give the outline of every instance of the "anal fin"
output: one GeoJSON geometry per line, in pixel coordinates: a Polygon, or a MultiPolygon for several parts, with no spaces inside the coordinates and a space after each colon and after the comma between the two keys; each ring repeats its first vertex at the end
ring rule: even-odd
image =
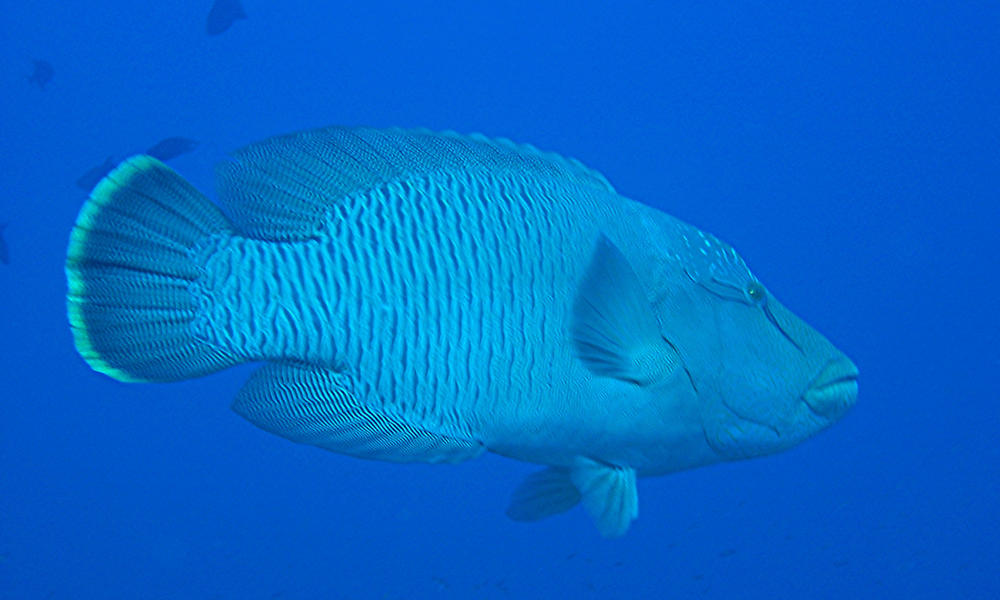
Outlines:
{"type": "Polygon", "coordinates": [[[408,423],[403,418],[372,408],[380,403],[365,401],[366,390],[349,375],[327,369],[289,364],[267,364],[254,373],[237,396],[232,406],[233,410],[260,428],[295,442],[312,445],[343,454],[362,458],[395,462],[459,462],[476,457],[486,449],[480,442],[430,430],[408,423]]]}

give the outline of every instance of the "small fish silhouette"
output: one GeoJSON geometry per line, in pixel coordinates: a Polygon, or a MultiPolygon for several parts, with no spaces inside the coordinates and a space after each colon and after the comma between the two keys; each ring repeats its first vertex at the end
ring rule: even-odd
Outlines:
{"type": "Polygon", "coordinates": [[[31,84],[37,85],[39,89],[44,91],[47,84],[52,80],[54,73],[54,68],[48,61],[35,59],[33,62],[34,68],[32,74],[27,77],[27,81],[31,84]]]}
{"type": "Polygon", "coordinates": [[[77,187],[89,192],[96,186],[98,182],[114,168],[116,163],[113,157],[108,156],[103,163],[92,168],[87,171],[77,179],[75,183],[77,187]]]}
{"type": "Polygon", "coordinates": [[[238,20],[248,18],[241,4],[240,0],[216,0],[211,9],[208,15],[206,23],[206,31],[208,35],[218,35],[226,31],[238,20]]]}
{"type": "Polygon", "coordinates": [[[179,137],[169,137],[160,141],[145,151],[145,154],[152,156],[162,161],[166,161],[187,153],[191,152],[198,146],[198,142],[189,138],[179,137]]]}
{"type": "Polygon", "coordinates": [[[0,263],[5,264],[9,264],[9,254],[7,245],[5,241],[2,236],[3,231],[5,230],[8,224],[4,223],[0,225],[0,263]]]}

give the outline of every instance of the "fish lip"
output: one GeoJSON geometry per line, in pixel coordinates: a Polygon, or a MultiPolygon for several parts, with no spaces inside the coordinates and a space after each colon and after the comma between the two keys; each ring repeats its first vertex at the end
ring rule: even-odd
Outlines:
{"type": "Polygon", "coordinates": [[[856,401],[858,390],[858,369],[848,358],[836,358],[829,361],[819,372],[802,395],[801,399],[815,415],[827,419],[836,419],[847,411],[856,401]]]}

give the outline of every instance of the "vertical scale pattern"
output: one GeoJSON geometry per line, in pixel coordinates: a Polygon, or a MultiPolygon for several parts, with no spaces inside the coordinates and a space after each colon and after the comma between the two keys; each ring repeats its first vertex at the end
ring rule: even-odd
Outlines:
{"type": "Polygon", "coordinates": [[[324,235],[302,241],[281,242],[228,237],[208,252],[206,275],[194,285],[205,317],[198,322],[198,335],[249,360],[294,360],[350,372],[372,388],[381,410],[428,430],[478,438],[494,422],[517,422],[516,413],[539,411],[558,389],[553,373],[567,373],[570,356],[564,338],[575,283],[590,254],[595,220],[593,191],[527,180],[515,174],[471,170],[435,173],[392,182],[344,199],[330,208],[324,235]]]}
{"type": "Polygon", "coordinates": [[[333,234],[356,262],[348,269],[359,274],[361,295],[350,295],[343,306],[348,339],[343,349],[348,364],[357,366],[360,377],[371,383],[386,407],[414,423],[456,433],[482,432],[490,416],[551,392],[551,376],[559,358],[570,359],[563,344],[563,322],[551,315],[568,307],[578,266],[590,249],[570,214],[583,208],[569,205],[577,198],[563,190],[527,183],[513,174],[494,175],[473,171],[437,174],[389,184],[353,201],[363,208],[350,219],[351,201],[333,216],[333,234]]]}
{"type": "Polygon", "coordinates": [[[332,273],[330,239],[316,239],[297,242],[272,242],[236,237],[212,239],[213,246],[204,251],[207,257],[203,275],[192,284],[191,289],[201,309],[198,317],[192,325],[196,335],[218,347],[227,349],[245,360],[297,360],[328,366],[335,357],[334,334],[332,329],[338,325],[335,301],[344,283],[332,273]]]}

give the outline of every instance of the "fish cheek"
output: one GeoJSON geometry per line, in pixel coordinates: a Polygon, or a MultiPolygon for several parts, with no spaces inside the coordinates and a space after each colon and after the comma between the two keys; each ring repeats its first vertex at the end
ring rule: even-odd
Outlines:
{"type": "Polygon", "coordinates": [[[667,336],[662,336],[663,341],[672,349],[677,365],[671,371],[669,376],[655,386],[656,391],[671,395],[683,393],[687,387],[697,396],[698,390],[693,374],[687,365],[684,356],[676,345],[667,336]]]}
{"type": "Polygon", "coordinates": [[[721,371],[722,339],[718,309],[719,300],[691,283],[684,285],[676,285],[660,294],[654,302],[659,319],[661,334],[677,352],[680,358],[685,376],[695,390],[700,392],[706,381],[715,377],[721,371]]]}

